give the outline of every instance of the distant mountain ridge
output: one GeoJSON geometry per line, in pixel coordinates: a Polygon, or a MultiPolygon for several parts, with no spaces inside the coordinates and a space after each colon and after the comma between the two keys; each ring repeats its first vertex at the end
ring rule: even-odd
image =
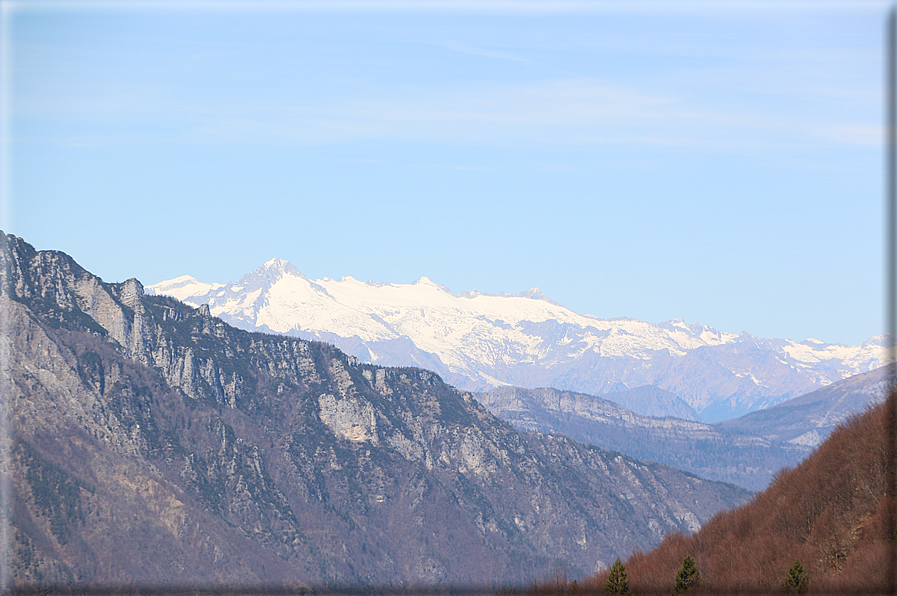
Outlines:
{"type": "Polygon", "coordinates": [[[566,435],[578,441],[621,452],[642,459],[664,463],[709,479],[730,482],[752,490],[764,490],[779,469],[795,466],[827,438],[836,427],[851,416],[877,404],[895,387],[896,366],[891,365],[851,377],[769,408],[710,425],[690,419],[645,415],[630,403],[629,394],[650,396],[663,391],[649,386],[599,397],[568,391],[503,387],[473,395],[494,414],[523,430],[566,435]]]}
{"type": "Polygon", "coordinates": [[[855,346],[754,337],[747,333],[726,333],[698,323],[690,325],[679,319],[655,325],[629,318],[607,319],[578,314],[548,299],[537,288],[515,295],[489,295],[473,291],[455,294],[424,276],[410,284],[363,282],[351,278],[310,280],[289,262],[274,258],[236,282],[211,285],[186,276],[147,286],[148,293],[171,295],[193,306],[208,304],[212,314],[242,329],[271,332],[330,342],[367,362],[391,366],[420,366],[437,372],[448,382],[465,390],[484,391],[498,386],[551,387],[597,395],[650,385],[675,393],[707,421],[725,420],[764,408],[884,364],[886,336],[877,336],[855,346]]]}
{"type": "Polygon", "coordinates": [[[786,401],[764,410],[747,414],[739,418],[720,422],[715,425],[719,430],[758,435],[774,441],[784,441],[795,445],[818,446],[844,419],[884,400],[885,396],[897,389],[895,382],[896,365],[892,364],[875,370],[857,375],[804,395],[786,401]]]}
{"type": "Polygon", "coordinates": [[[522,430],[566,435],[577,441],[682,469],[708,479],[733,483],[755,491],[764,489],[777,471],[786,466],[794,466],[810,453],[810,446],[794,445],[753,435],[722,429],[715,425],[669,417],[661,418],[641,415],[603,398],[569,391],[500,387],[488,392],[473,395],[494,414],[522,430]]]}

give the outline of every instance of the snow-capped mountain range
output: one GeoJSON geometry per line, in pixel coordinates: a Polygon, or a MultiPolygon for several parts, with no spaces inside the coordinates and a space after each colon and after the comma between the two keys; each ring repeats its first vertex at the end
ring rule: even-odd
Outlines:
{"type": "Polygon", "coordinates": [[[853,347],[810,339],[802,342],[722,332],[699,323],[689,325],[679,319],[655,325],[629,318],[607,319],[578,314],[545,297],[537,288],[515,295],[468,292],[456,294],[424,277],[409,284],[362,282],[352,278],[310,280],[288,261],[273,259],[234,283],[203,283],[187,275],[146,287],[147,292],[173,296],[193,306],[208,304],[212,314],[244,329],[327,341],[365,361],[388,366],[416,366],[436,371],[447,381],[466,390],[487,390],[495,386],[552,387],[597,395],[652,384],[677,394],[707,421],[727,419],[768,406],[886,364],[885,336],[877,336],[853,347]]]}

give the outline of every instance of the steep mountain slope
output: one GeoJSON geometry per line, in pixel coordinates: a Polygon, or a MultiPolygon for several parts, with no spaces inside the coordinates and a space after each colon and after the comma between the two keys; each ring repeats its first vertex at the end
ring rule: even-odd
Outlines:
{"type": "MultiPolygon", "coordinates": [[[[670,593],[676,574],[686,556],[694,557],[705,588],[709,593],[782,593],[782,583],[791,564],[797,558],[809,573],[809,593],[846,594],[893,594],[897,588],[894,580],[897,569],[897,508],[894,458],[896,394],[891,395],[889,404],[881,404],[849,419],[843,426],[839,426],[817,450],[796,468],[781,474],[771,487],[737,510],[720,514],[693,536],[670,535],[653,551],[633,555],[625,562],[633,593],[670,593]]],[[[602,573],[585,587],[601,587],[608,576],[602,573]]]]}
{"type": "Polygon", "coordinates": [[[578,573],[592,572],[634,549],[655,545],[667,531],[694,531],[715,512],[745,500],[747,491],[557,437],[518,432],[427,370],[366,365],[326,344],[238,330],[211,316],[208,307],[193,309],[171,298],[146,296],[136,279],[109,285],[84,270],[63,252],[37,251],[16,236],[2,236],[0,251],[0,318],[11,433],[2,472],[10,482],[14,513],[11,576],[15,586],[37,587],[58,582],[189,585],[193,582],[239,585],[482,583],[527,581],[561,564],[578,573]]]}
{"type": "Polygon", "coordinates": [[[720,422],[715,425],[718,429],[762,436],[771,440],[782,441],[814,447],[827,437],[837,424],[852,414],[861,411],[867,406],[882,401],[890,388],[894,388],[896,368],[894,364],[848,378],[821,389],[786,401],[773,407],[746,415],[736,419],[720,422]]]}
{"type": "Polygon", "coordinates": [[[553,387],[597,395],[651,384],[676,394],[709,421],[728,419],[794,397],[852,375],[882,366],[884,336],[850,347],[811,340],[798,342],[724,333],[700,324],[687,325],[680,320],[655,325],[627,318],[607,320],[577,314],[544,297],[537,289],[513,296],[469,292],[456,295],[424,277],[411,284],[365,283],[351,278],[310,280],[287,262],[275,258],[233,284],[205,284],[187,276],[149,286],[149,292],[174,296],[194,306],[208,304],[213,315],[246,330],[274,332],[330,342],[366,362],[395,366],[421,366],[433,370],[463,390],[488,390],[496,386],[553,387]]]}
{"type": "Polygon", "coordinates": [[[667,417],[661,418],[642,416],[600,397],[553,389],[528,389],[501,387],[488,392],[475,394],[476,398],[494,414],[523,430],[564,434],[578,441],[621,452],[637,458],[664,463],[709,479],[734,483],[752,490],[761,490],[767,486],[775,473],[785,466],[793,466],[809,454],[810,449],[802,445],[791,445],[755,436],[722,430],[713,425],[667,417]]]}

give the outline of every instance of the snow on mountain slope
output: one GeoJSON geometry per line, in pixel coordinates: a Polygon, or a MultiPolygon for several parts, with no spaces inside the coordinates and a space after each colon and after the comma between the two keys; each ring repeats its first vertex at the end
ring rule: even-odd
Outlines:
{"type": "Polygon", "coordinates": [[[391,366],[415,365],[435,370],[450,382],[466,389],[481,390],[500,385],[547,386],[599,394],[651,383],[674,392],[699,412],[714,407],[715,417],[748,411],[756,404],[770,405],[851,375],[883,365],[882,337],[849,347],[815,341],[759,340],[749,335],[726,333],[698,323],[689,325],[679,319],[655,325],[629,318],[607,319],[580,315],[546,298],[536,288],[517,295],[492,295],[475,292],[455,294],[424,276],[410,284],[363,282],[353,278],[310,280],[288,261],[274,258],[236,282],[207,285],[185,276],[146,287],[148,292],[171,295],[191,305],[209,304],[212,314],[245,329],[288,334],[330,342],[366,361],[391,366]],[[697,388],[697,379],[703,379],[710,385],[697,388]]]}
{"type": "Polygon", "coordinates": [[[357,337],[364,342],[378,342],[407,337],[420,349],[439,355],[444,364],[457,371],[519,362],[535,362],[550,358],[557,347],[575,345],[575,352],[595,352],[601,356],[649,359],[654,351],[665,350],[680,356],[697,347],[728,342],[736,338],[735,334],[724,334],[702,326],[690,328],[679,322],[673,322],[667,329],[632,319],[605,320],[579,315],[546,299],[473,293],[458,295],[424,277],[410,284],[384,284],[358,281],[350,277],[337,281],[327,278],[313,282],[288,263],[274,259],[235,283],[213,288],[194,284],[199,291],[190,296],[179,286],[173,292],[169,281],[147,287],[150,291],[172,295],[194,305],[208,303],[213,315],[240,321],[245,326],[282,333],[299,332],[321,332],[346,337],[357,337]],[[537,332],[536,326],[556,331],[553,338],[537,332]]]}
{"type": "Polygon", "coordinates": [[[213,283],[203,283],[188,275],[184,275],[156,285],[165,287],[157,293],[172,296],[182,301],[188,300],[194,296],[204,295],[223,286],[225,284],[213,283]]]}

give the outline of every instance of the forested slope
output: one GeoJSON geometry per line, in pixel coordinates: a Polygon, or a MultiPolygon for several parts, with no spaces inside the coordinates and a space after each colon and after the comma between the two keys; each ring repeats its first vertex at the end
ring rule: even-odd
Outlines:
{"type": "MultiPolygon", "coordinates": [[[[809,576],[808,593],[895,593],[893,575],[897,537],[893,453],[896,428],[893,413],[897,403],[897,394],[892,393],[887,402],[848,419],[814,453],[794,469],[781,472],[770,487],[741,508],[718,514],[694,535],[671,534],[654,550],[634,554],[624,563],[633,594],[669,593],[674,589],[676,575],[686,556],[692,556],[702,577],[702,588],[692,590],[710,593],[781,593],[783,580],[794,560],[799,560],[809,576]]],[[[603,588],[608,576],[607,571],[583,583],[585,589],[603,588]]]]}

